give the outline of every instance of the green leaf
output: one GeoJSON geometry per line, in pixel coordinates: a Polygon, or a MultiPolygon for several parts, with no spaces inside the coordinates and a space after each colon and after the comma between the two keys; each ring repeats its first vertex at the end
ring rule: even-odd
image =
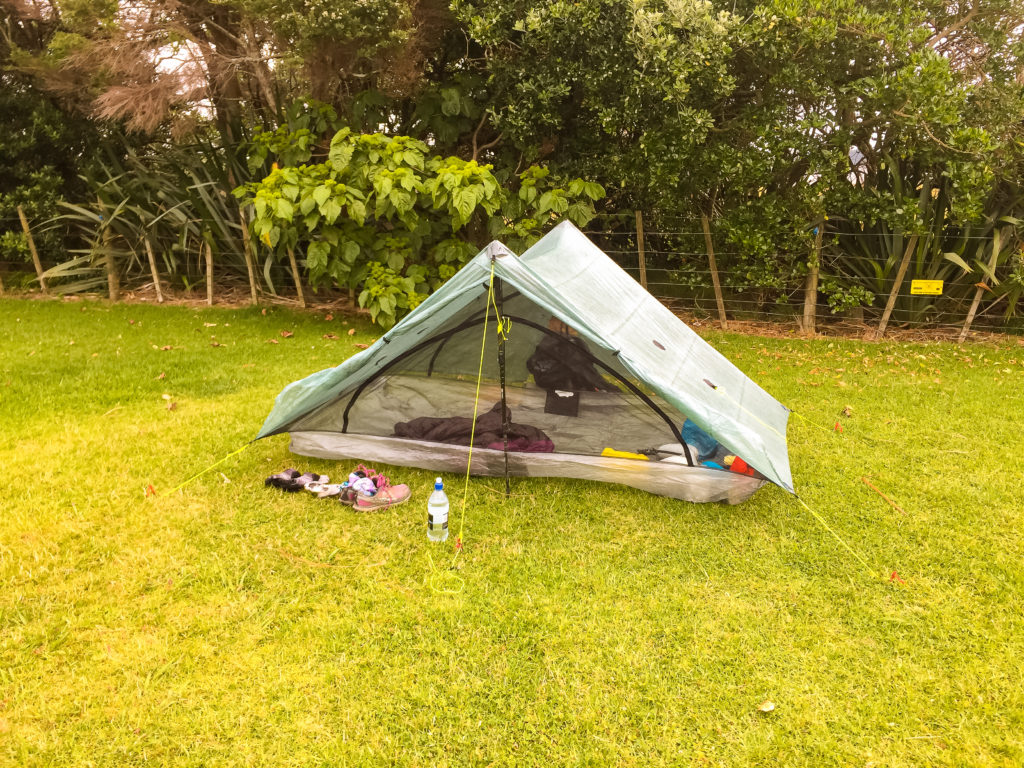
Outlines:
{"type": "Polygon", "coordinates": [[[326,242],[314,241],[309,244],[306,255],[307,259],[307,268],[312,272],[319,272],[326,269],[328,260],[329,246],[326,242]]]}
{"type": "Polygon", "coordinates": [[[349,165],[354,152],[354,146],[346,140],[339,141],[340,132],[332,142],[329,152],[328,159],[331,166],[334,171],[339,173],[344,171],[349,165]]]}
{"type": "Polygon", "coordinates": [[[278,218],[288,220],[292,219],[294,215],[294,210],[292,205],[286,198],[278,198],[276,205],[276,213],[278,218]]]}
{"type": "Polygon", "coordinates": [[[455,88],[445,88],[441,90],[442,99],[441,108],[443,114],[450,117],[458,115],[461,110],[461,100],[459,90],[455,88]]]}
{"type": "Polygon", "coordinates": [[[318,206],[322,206],[331,195],[330,189],[324,185],[318,185],[313,191],[312,196],[318,206]]]}
{"type": "Polygon", "coordinates": [[[356,242],[349,240],[342,244],[341,249],[341,253],[342,259],[347,265],[354,265],[361,251],[360,247],[356,242]]]}
{"type": "Polygon", "coordinates": [[[476,204],[476,197],[472,189],[464,189],[455,190],[453,197],[453,203],[456,210],[463,223],[467,222],[471,217],[476,204]]]}
{"type": "Polygon", "coordinates": [[[320,211],[324,217],[328,224],[333,224],[338,218],[342,211],[341,206],[333,198],[328,200],[324,205],[320,206],[320,211]]]}
{"type": "Polygon", "coordinates": [[[944,258],[960,267],[965,273],[969,273],[972,271],[968,263],[959,255],[953,252],[944,252],[944,258]]]}
{"type": "Polygon", "coordinates": [[[353,200],[348,205],[349,217],[361,226],[364,224],[366,216],[366,206],[361,200],[353,200]]]}

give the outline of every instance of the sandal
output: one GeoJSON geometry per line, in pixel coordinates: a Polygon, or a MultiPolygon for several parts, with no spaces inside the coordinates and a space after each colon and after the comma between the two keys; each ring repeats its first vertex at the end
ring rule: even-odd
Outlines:
{"type": "Polygon", "coordinates": [[[306,486],[311,483],[318,483],[325,484],[329,483],[329,477],[325,475],[320,475],[316,473],[308,472],[293,479],[294,488],[289,487],[288,490],[298,490],[306,486]]]}
{"type": "Polygon", "coordinates": [[[343,488],[342,484],[331,484],[323,482],[311,482],[305,485],[306,490],[314,494],[319,498],[325,498],[339,495],[343,488]]]}
{"type": "Polygon", "coordinates": [[[283,488],[287,485],[290,485],[300,474],[297,470],[290,468],[271,476],[265,479],[265,486],[283,488]]]}

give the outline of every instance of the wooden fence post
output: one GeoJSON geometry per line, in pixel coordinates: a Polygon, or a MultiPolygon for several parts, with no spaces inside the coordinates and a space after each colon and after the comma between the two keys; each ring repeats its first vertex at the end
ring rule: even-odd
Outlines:
{"type": "Polygon", "coordinates": [[[803,331],[813,336],[816,332],[816,315],[819,275],[824,225],[823,219],[816,228],[816,232],[813,259],[806,279],[803,318],[803,331]]]}
{"type": "Polygon", "coordinates": [[[148,237],[144,237],[144,242],[147,253],[149,265],[151,270],[151,275],[154,282],[158,303],[163,303],[164,300],[162,292],[162,288],[152,247],[148,237]]]}
{"type": "Polygon", "coordinates": [[[257,286],[254,270],[254,262],[249,231],[243,209],[239,208],[239,216],[242,230],[243,248],[244,256],[247,269],[251,295],[251,302],[254,306],[258,304],[257,286]]]}
{"type": "Polygon", "coordinates": [[[639,270],[640,282],[645,291],[647,288],[644,236],[642,213],[639,209],[635,211],[636,223],[637,241],[639,264],[639,270]]]}
{"type": "Polygon", "coordinates": [[[106,209],[102,199],[98,199],[98,206],[101,214],[103,247],[105,256],[104,260],[106,269],[108,286],[108,294],[110,301],[115,302],[119,300],[120,286],[112,245],[112,239],[106,214],[106,209]]]}
{"type": "Polygon", "coordinates": [[[209,242],[204,241],[207,279],[206,278],[207,288],[207,302],[209,306],[213,305],[214,284],[213,283],[213,269],[212,248],[209,242]]]}
{"type": "Polygon", "coordinates": [[[714,291],[715,293],[721,330],[727,330],[727,322],[722,291],[719,278],[710,230],[709,221],[707,216],[702,214],[701,218],[714,291]]]}
{"type": "Polygon", "coordinates": [[[300,272],[299,272],[293,250],[290,246],[287,251],[293,276],[297,290],[298,297],[300,305],[304,309],[306,306],[300,272]]]}
{"type": "Polygon", "coordinates": [[[914,234],[909,241],[902,258],[895,280],[892,290],[889,297],[879,325],[875,333],[875,340],[881,339],[886,329],[888,322],[896,301],[912,255],[917,243],[918,235],[914,234]]]}
{"type": "Polygon", "coordinates": [[[47,293],[47,287],[40,260],[28,222],[21,205],[17,205],[17,210],[24,233],[26,237],[36,273],[43,293],[47,293]]]}
{"type": "MultiPolygon", "coordinates": [[[[958,343],[963,343],[965,340],[977,311],[984,289],[978,286],[964,325],[958,339],[958,343]]],[[[998,229],[994,229],[993,234],[993,247],[991,256],[989,262],[989,273],[994,273],[1000,249],[1000,234],[998,229]]]]}

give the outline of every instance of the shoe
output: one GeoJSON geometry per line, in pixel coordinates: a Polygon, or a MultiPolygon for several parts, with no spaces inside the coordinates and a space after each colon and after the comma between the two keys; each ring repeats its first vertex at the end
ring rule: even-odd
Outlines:
{"type": "Polygon", "coordinates": [[[358,494],[355,500],[354,508],[359,511],[369,511],[387,508],[408,501],[411,495],[411,490],[407,484],[392,485],[386,475],[378,474],[373,477],[378,489],[375,495],[358,494]]]}

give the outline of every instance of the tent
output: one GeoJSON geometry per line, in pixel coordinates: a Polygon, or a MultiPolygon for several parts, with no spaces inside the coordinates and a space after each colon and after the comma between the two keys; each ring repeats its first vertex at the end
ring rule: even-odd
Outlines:
{"type": "Polygon", "coordinates": [[[519,257],[495,241],[480,252],[451,279],[367,349],[338,365],[290,384],[279,395],[257,438],[289,432],[293,453],[464,473],[469,458],[473,475],[567,477],[626,484],[658,494],[696,502],[743,502],[768,480],[793,493],[786,441],[788,410],[734,366],[639,285],[572,224],[564,221],[519,257]],[[726,452],[743,460],[723,470],[726,452]],[[746,463],[749,474],[732,471],[746,463]]]}

